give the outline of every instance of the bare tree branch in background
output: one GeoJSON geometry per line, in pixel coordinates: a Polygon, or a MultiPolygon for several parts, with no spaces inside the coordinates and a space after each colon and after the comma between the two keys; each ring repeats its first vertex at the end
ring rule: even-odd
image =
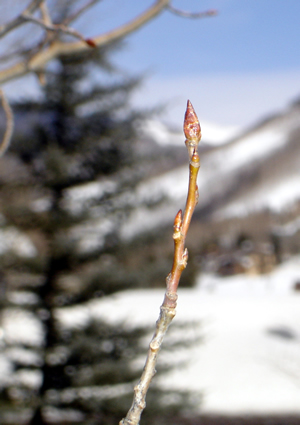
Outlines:
{"type": "Polygon", "coordinates": [[[103,0],[90,0],[84,5],[78,9],[78,10],[71,14],[63,21],[64,25],[68,25],[72,22],[76,20],[85,12],[91,7],[103,0]]]}
{"type": "Polygon", "coordinates": [[[6,35],[13,30],[14,30],[25,22],[24,19],[23,15],[26,14],[33,14],[39,7],[44,0],[33,0],[23,12],[23,13],[11,21],[1,26],[0,27],[0,38],[4,37],[6,35]]]}
{"type": "Polygon", "coordinates": [[[195,18],[197,19],[207,17],[214,16],[217,14],[217,10],[213,9],[210,9],[206,11],[202,12],[190,12],[181,10],[176,8],[170,4],[167,7],[168,10],[177,15],[186,18],[195,18]]]}
{"type": "Polygon", "coordinates": [[[30,22],[42,27],[45,31],[44,39],[40,40],[38,46],[34,46],[26,52],[26,58],[0,71],[0,84],[16,79],[32,72],[36,73],[43,72],[46,64],[61,55],[72,55],[87,50],[91,47],[101,47],[125,37],[138,29],[167,9],[182,16],[199,18],[209,16],[216,13],[211,11],[195,14],[188,14],[188,12],[182,12],[172,7],[169,0],[157,0],[146,10],[126,23],[105,33],[96,35],[92,39],[88,39],[68,25],[76,20],[86,12],[90,8],[100,1],[98,0],[90,0],[76,11],[72,11],[62,22],[54,24],[51,19],[47,6],[46,0],[33,0],[21,14],[11,21],[5,24],[0,27],[0,38],[2,38],[12,31],[17,29],[24,24],[30,22]],[[64,33],[80,39],[80,41],[74,42],[61,41],[58,37],[49,37],[49,31],[55,34],[64,33]],[[38,11],[41,17],[37,18],[35,15],[38,11]]]}
{"type": "MultiPolygon", "coordinates": [[[[146,10],[128,22],[105,33],[96,35],[92,38],[85,38],[80,32],[68,26],[101,0],[90,0],[76,10],[70,10],[69,15],[64,17],[60,23],[53,23],[48,7],[47,0],[32,0],[29,4],[17,17],[6,23],[0,26],[0,39],[17,30],[23,25],[29,22],[38,26],[44,30],[39,40],[33,46],[11,52],[3,52],[0,56],[0,61],[4,62],[15,59],[19,57],[21,59],[15,63],[8,66],[0,71],[0,85],[19,78],[31,73],[35,73],[41,84],[46,84],[45,73],[46,65],[54,59],[62,55],[69,56],[86,51],[91,48],[99,48],[121,39],[135,31],[156,17],[166,9],[174,13],[185,17],[200,18],[214,15],[215,11],[209,11],[201,13],[192,13],[180,11],[171,5],[171,0],[157,0],[146,10]],[[59,38],[60,33],[75,37],[80,40],[75,42],[63,41],[59,38]],[[40,17],[35,16],[38,12],[40,17]]],[[[1,91],[2,104],[7,116],[7,126],[4,139],[0,148],[2,154],[7,148],[13,127],[13,123],[11,110],[3,93],[1,91]]]]}
{"type": "MultiPolygon", "coordinates": [[[[31,56],[29,51],[29,59],[21,61],[1,71],[0,72],[0,84],[23,76],[28,73],[41,71],[49,61],[61,55],[73,55],[93,47],[100,47],[124,37],[136,30],[155,17],[165,9],[170,0],[157,0],[152,6],[136,17],[127,23],[106,33],[97,35],[91,40],[86,40],[82,35],[80,42],[64,42],[58,39],[48,43],[31,56]]],[[[42,17],[41,21],[32,15],[41,5],[43,1],[33,1],[25,10],[21,15],[12,21],[5,25],[0,30],[0,38],[26,22],[30,19],[36,23],[43,26],[46,32],[50,30],[54,32],[53,26],[46,22],[42,17]]],[[[89,1],[81,10],[74,13],[67,21],[77,19],[89,7],[96,3],[89,1]]],[[[67,32],[78,37],[78,32],[68,27],[57,24],[56,32],[67,32]]]]}

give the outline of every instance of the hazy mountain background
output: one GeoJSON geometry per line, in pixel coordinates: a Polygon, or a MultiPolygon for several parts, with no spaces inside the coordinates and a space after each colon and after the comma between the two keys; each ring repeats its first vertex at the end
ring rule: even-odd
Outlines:
{"type": "MultiPolygon", "coordinates": [[[[209,125],[206,133],[206,124],[201,125],[203,136],[200,149],[201,157],[201,167],[199,175],[199,201],[192,224],[192,228],[189,237],[190,250],[196,258],[197,267],[205,269],[212,264],[204,260],[208,254],[216,258],[215,271],[231,274],[242,272],[249,273],[266,273],[282,261],[299,252],[299,232],[300,220],[299,216],[300,184],[299,170],[300,164],[300,107],[297,101],[277,114],[263,119],[249,128],[240,131],[229,128],[209,125]]],[[[121,234],[123,238],[131,238],[136,233],[155,232],[157,228],[165,229],[168,222],[171,227],[172,212],[184,204],[186,193],[187,177],[186,154],[181,131],[170,130],[159,123],[151,122],[146,127],[146,135],[154,142],[153,148],[157,149],[157,157],[171,156],[173,152],[178,152],[177,161],[183,161],[179,167],[174,161],[174,168],[169,171],[156,173],[155,177],[140,182],[134,194],[138,202],[146,202],[152,208],[137,208],[122,227],[121,234]],[[169,154],[163,153],[166,149],[169,154]]],[[[155,170],[155,161],[152,165],[155,170]]]]}

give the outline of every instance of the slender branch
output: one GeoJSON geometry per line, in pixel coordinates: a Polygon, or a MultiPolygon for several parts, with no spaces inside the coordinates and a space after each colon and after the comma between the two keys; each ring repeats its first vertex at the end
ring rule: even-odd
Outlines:
{"type": "Polygon", "coordinates": [[[41,3],[42,3],[46,0],[33,0],[28,6],[25,10],[25,12],[32,13],[37,9],[40,7],[41,3]]]}
{"type": "Polygon", "coordinates": [[[200,161],[197,149],[201,136],[201,131],[199,122],[196,114],[190,101],[188,101],[184,124],[184,132],[187,139],[186,144],[188,150],[190,162],[189,165],[189,181],[188,194],[183,218],[181,209],[177,214],[174,221],[174,231],[173,235],[174,243],[174,255],[172,268],[170,273],[166,279],[167,286],[163,303],[160,309],[160,314],[156,324],[156,329],[149,346],[147,358],[140,380],[134,389],[134,395],[132,404],[125,418],[120,421],[119,425],[139,425],[141,415],[146,405],[146,396],[150,383],[156,372],[155,367],[159,351],[168,328],[176,313],[177,297],[177,289],[181,275],[187,264],[188,254],[185,245],[185,241],[192,215],[198,200],[198,196],[197,177],[200,166],[200,161]]]}
{"type": "Polygon", "coordinates": [[[15,64],[7,68],[0,71],[0,84],[23,76],[31,72],[39,74],[43,73],[46,64],[53,59],[62,55],[69,56],[85,51],[91,47],[101,47],[125,37],[135,31],[160,14],[163,10],[167,9],[178,15],[191,18],[199,18],[208,16],[212,16],[216,14],[214,10],[198,13],[191,13],[182,11],[175,8],[170,4],[171,0],[157,0],[146,10],[128,22],[106,33],[98,35],[92,38],[86,39],[77,31],[68,27],[69,23],[76,19],[90,7],[100,0],[90,0],[75,12],[64,20],[61,24],[52,24],[46,5],[46,0],[34,0],[29,5],[19,16],[9,23],[0,27],[0,37],[24,23],[29,21],[37,24],[41,26],[49,33],[50,31],[54,33],[29,51],[29,59],[22,60],[15,64]],[[61,42],[56,36],[60,31],[81,39],[77,42],[61,42]],[[41,9],[42,19],[35,18],[33,15],[37,8],[41,9]]]}
{"type": "Polygon", "coordinates": [[[171,12],[179,16],[186,18],[194,18],[196,19],[208,17],[217,15],[218,11],[214,9],[210,9],[206,11],[202,12],[189,12],[181,10],[176,8],[170,4],[167,7],[171,12]]]}
{"type": "Polygon", "coordinates": [[[25,22],[24,19],[23,14],[31,14],[35,12],[39,7],[40,5],[44,0],[33,0],[21,14],[11,21],[6,24],[0,26],[0,38],[1,38],[25,22]]]}
{"type": "Polygon", "coordinates": [[[4,110],[6,117],[6,129],[0,147],[0,157],[4,155],[4,154],[8,148],[12,138],[14,123],[14,119],[12,110],[5,96],[3,91],[0,88],[0,94],[2,106],[4,110]]]}
{"type": "Polygon", "coordinates": [[[64,25],[67,25],[74,21],[80,16],[87,10],[94,5],[100,1],[102,0],[90,0],[84,5],[65,19],[63,22],[64,25]]]}
{"type": "Polygon", "coordinates": [[[52,23],[51,17],[45,0],[43,0],[39,7],[41,12],[43,22],[47,25],[51,25],[52,23]]]}
{"type": "Polygon", "coordinates": [[[35,18],[34,16],[23,14],[23,17],[25,21],[31,22],[36,24],[40,26],[47,31],[57,33],[61,32],[70,35],[79,39],[85,42],[86,42],[86,40],[79,32],[74,29],[64,25],[60,24],[53,24],[47,20],[35,18]]]}

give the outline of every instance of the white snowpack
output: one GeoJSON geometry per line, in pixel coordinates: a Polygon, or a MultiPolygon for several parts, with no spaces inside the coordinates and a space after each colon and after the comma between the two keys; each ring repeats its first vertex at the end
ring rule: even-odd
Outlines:
{"type": "MultiPolygon", "coordinates": [[[[159,360],[176,358],[189,360],[185,366],[172,371],[161,378],[158,374],[155,378],[160,385],[182,389],[189,389],[202,395],[198,407],[201,412],[231,414],[300,414],[300,294],[294,291],[293,287],[300,277],[300,255],[278,266],[270,275],[256,276],[239,275],[223,278],[210,274],[200,275],[196,287],[192,289],[179,289],[178,307],[175,321],[183,322],[187,320],[198,323],[204,336],[204,341],[199,342],[195,330],[195,344],[189,348],[177,349],[165,357],[163,347],[159,360]]],[[[109,297],[92,301],[80,306],[57,309],[57,317],[65,328],[84,328],[91,319],[101,319],[111,323],[132,327],[143,325],[155,325],[164,294],[164,289],[156,290],[133,290],[116,293],[109,297]]],[[[19,309],[9,309],[4,316],[3,328],[5,340],[16,343],[21,342],[34,346],[41,346],[43,338],[41,325],[29,314],[19,309]]],[[[34,387],[41,378],[38,374],[32,376],[22,369],[22,373],[14,378],[34,387]]],[[[1,382],[10,378],[4,372],[11,370],[10,362],[4,355],[0,362],[0,368],[3,372],[1,382]]],[[[135,366],[142,368],[140,359],[135,366]]],[[[165,338],[171,338],[170,334],[165,338]]]]}
{"type": "MultiPolygon", "coordinates": [[[[189,350],[189,361],[186,367],[170,372],[167,377],[155,377],[161,384],[182,389],[190,389],[203,395],[203,402],[198,404],[200,411],[208,413],[243,414],[300,414],[300,294],[293,291],[293,286],[300,276],[300,257],[298,256],[283,264],[272,273],[268,275],[252,277],[243,275],[223,278],[212,275],[200,275],[197,287],[193,289],[180,289],[176,319],[180,321],[189,320],[197,321],[202,325],[205,336],[204,342],[195,343],[189,350]]],[[[85,313],[115,323],[126,323],[130,326],[153,323],[153,328],[163,299],[163,290],[139,290],[115,294],[107,299],[92,301],[85,313]]]]}

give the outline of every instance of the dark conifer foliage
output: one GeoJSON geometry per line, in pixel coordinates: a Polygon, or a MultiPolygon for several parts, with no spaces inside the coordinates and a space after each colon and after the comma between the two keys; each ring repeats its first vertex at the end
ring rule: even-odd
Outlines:
{"type": "MultiPolygon", "coordinates": [[[[130,247],[120,240],[119,228],[131,207],[128,197],[144,172],[144,162],[137,152],[136,120],[143,116],[128,109],[128,97],[139,80],[126,79],[111,70],[106,74],[107,52],[94,52],[90,57],[60,58],[55,70],[48,76],[43,98],[38,101],[25,101],[13,106],[21,124],[17,129],[11,149],[1,161],[0,172],[0,201],[1,225],[7,246],[1,254],[1,293],[6,291],[6,303],[1,296],[3,322],[14,315],[33,322],[32,331],[27,329],[23,338],[7,339],[3,345],[3,353],[10,358],[9,367],[13,367],[9,378],[1,382],[1,423],[29,423],[35,425],[53,423],[109,424],[118,423],[130,405],[132,394],[132,383],[138,379],[141,370],[132,367],[133,360],[146,350],[140,340],[148,330],[144,328],[129,330],[122,326],[113,326],[95,319],[88,312],[88,301],[125,289],[150,284],[145,280],[138,281],[142,272],[138,267],[136,273],[126,273],[126,265],[118,262],[130,247]],[[75,322],[67,325],[61,318],[60,311],[68,312],[75,322]],[[86,81],[95,81],[93,87],[86,81]]],[[[161,407],[161,392],[155,388],[149,398],[149,404],[144,421],[149,423],[163,413],[173,415],[187,399],[187,394],[171,394],[167,406],[161,407]]]]}

